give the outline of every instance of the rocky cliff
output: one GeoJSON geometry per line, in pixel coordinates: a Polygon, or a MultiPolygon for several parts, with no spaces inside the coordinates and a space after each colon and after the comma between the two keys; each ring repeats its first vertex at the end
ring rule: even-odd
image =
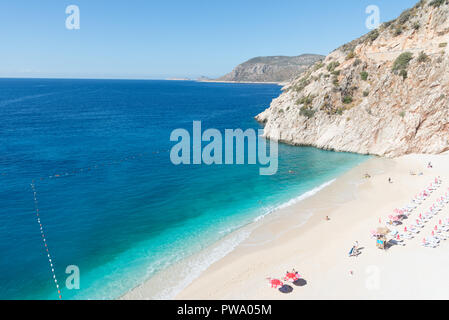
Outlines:
{"type": "Polygon", "coordinates": [[[251,59],[239,65],[230,73],[216,80],[220,81],[251,82],[285,82],[290,81],[297,77],[312,65],[318,61],[322,60],[325,56],[310,54],[306,54],[293,57],[282,56],[260,57],[251,59]]]}
{"type": "Polygon", "coordinates": [[[283,94],[272,102],[271,107],[255,118],[265,125],[264,135],[268,138],[295,145],[308,145],[326,149],[392,157],[412,153],[441,153],[449,150],[449,59],[448,55],[449,29],[449,0],[422,0],[395,20],[385,23],[375,30],[339,48],[311,67],[300,77],[285,86],[283,94]]]}

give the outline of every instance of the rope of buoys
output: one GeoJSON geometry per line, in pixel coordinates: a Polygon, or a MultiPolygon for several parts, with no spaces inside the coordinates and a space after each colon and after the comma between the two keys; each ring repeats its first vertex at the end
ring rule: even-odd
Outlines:
{"type": "Polygon", "coordinates": [[[31,188],[33,192],[36,216],[37,222],[39,226],[42,239],[47,256],[52,274],[53,280],[55,284],[58,294],[59,299],[62,299],[62,295],[61,292],[56,276],[54,263],[53,263],[48,246],[42,222],[41,222],[39,209],[36,190],[34,180],[33,180],[31,184],[31,188]]]}
{"type": "MultiPolygon", "coordinates": [[[[63,300],[62,299],[62,295],[60,287],[56,276],[54,264],[48,246],[42,222],[40,218],[40,214],[39,210],[35,180],[33,179],[31,184],[31,188],[33,192],[34,202],[35,209],[37,222],[39,226],[42,239],[52,274],[52,278],[55,284],[57,291],[59,299],[63,300]]],[[[122,163],[126,161],[132,160],[143,157],[146,153],[139,153],[141,154],[126,157],[121,159],[102,163],[96,164],[90,167],[82,168],[73,170],[73,171],[55,174],[50,176],[38,178],[41,180],[59,178],[70,176],[74,176],[76,174],[94,169],[101,167],[122,163]]],[[[163,151],[157,151],[151,153],[153,154],[157,154],[165,152],[169,152],[171,150],[163,151]]]]}
{"type": "MultiPolygon", "coordinates": [[[[143,157],[149,153],[144,152],[139,154],[125,157],[117,160],[113,160],[105,162],[97,163],[89,167],[81,168],[70,171],[59,173],[44,177],[40,177],[39,180],[44,181],[42,180],[51,179],[61,178],[63,177],[72,176],[76,174],[90,171],[94,169],[97,169],[101,167],[110,166],[122,163],[126,161],[134,160],[143,157]]],[[[158,154],[166,152],[170,152],[170,150],[165,150],[161,151],[155,151],[150,154],[158,154]]]]}

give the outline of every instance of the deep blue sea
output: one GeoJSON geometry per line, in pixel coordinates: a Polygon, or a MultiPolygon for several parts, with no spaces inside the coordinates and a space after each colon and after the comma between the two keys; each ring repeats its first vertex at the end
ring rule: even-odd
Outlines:
{"type": "Polygon", "coordinates": [[[230,232],[248,224],[271,208],[278,206],[334,178],[368,158],[359,155],[324,151],[305,147],[279,146],[279,171],[273,176],[259,176],[259,165],[173,166],[167,151],[175,144],[169,140],[171,131],[179,127],[192,131],[192,121],[201,120],[203,128],[236,129],[261,128],[253,117],[268,107],[272,99],[280,95],[281,87],[274,85],[202,83],[168,81],[16,79],[0,79],[0,299],[59,299],[50,262],[63,299],[107,299],[116,298],[163,269],[206,248],[224,237],[230,232]],[[76,265],[80,271],[80,290],[66,288],[66,267],[76,265]],[[45,236],[45,247],[35,209],[32,181],[34,181],[39,216],[45,236]],[[50,261],[45,248],[49,249],[50,261]]]}

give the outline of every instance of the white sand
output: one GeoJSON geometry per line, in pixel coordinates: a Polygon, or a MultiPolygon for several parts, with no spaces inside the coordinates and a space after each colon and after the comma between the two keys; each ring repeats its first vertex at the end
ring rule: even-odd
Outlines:
{"type": "MultiPolygon", "coordinates": [[[[386,251],[378,250],[369,232],[379,227],[379,217],[384,223],[389,214],[409,203],[414,196],[430,184],[436,176],[441,176],[443,183],[403,224],[408,226],[420,212],[424,212],[449,189],[449,152],[444,155],[411,155],[395,159],[376,158],[368,161],[340,177],[333,183],[313,196],[296,204],[269,215],[251,227],[251,235],[229,254],[211,265],[204,273],[190,275],[197,278],[189,285],[181,281],[178,289],[183,289],[175,298],[180,299],[421,299],[449,299],[449,239],[435,249],[425,248],[420,245],[423,238],[430,235],[432,229],[441,217],[449,217],[449,205],[413,239],[406,241],[406,247],[395,246],[386,251]],[[291,294],[285,295],[270,287],[266,277],[280,278],[294,267],[308,282],[305,287],[295,287],[291,294]],[[356,240],[362,248],[362,254],[356,258],[348,258],[348,252],[356,240]],[[409,171],[423,172],[423,176],[412,176],[409,171]],[[434,164],[434,169],[427,169],[426,164],[430,161],[434,164]],[[365,173],[370,173],[371,179],[363,179],[365,173]],[[394,180],[393,184],[388,183],[389,176],[394,180]],[[324,221],[326,216],[330,217],[331,221],[324,221]]],[[[125,299],[150,299],[156,297],[168,284],[169,275],[184,272],[186,263],[166,270],[167,275],[152,278],[123,297],[125,299]]],[[[213,249],[191,259],[188,264],[196,265],[198,259],[209,259],[213,249]]]]}
{"type": "MultiPolygon", "coordinates": [[[[379,217],[384,222],[393,209],[401,207],[409,203],[414,195],[423,190],[437,176],[441,176],[444,184],[412,214],[411,219],[426,210],[434,203],[436,198],[441,196],[449,189],[449,155],[411,155],[392,160],[378,158],[370,160],[341,177],[335,182],[312,197],[279,212],[266,219],[249,237],[231,253],[214,264],[175,298],[182,299],[394,299],[449,299],[449,240],[444,242],[436,249],[425,248],[420,245],[423,237],[428,236],[440,217],[449,217],[449,206],[434,218],[418,236],[406,242],[406,246],[396,246],[386,251],[377,250],[374,240],[370,238],[370,231],[379,227],[379,217]],[[294,267],[309,283],[304,287],[295,287],[291,294],[285,295],[270,287],[266,277],[280,278],[294,267]],[[348,253],[356,239],[363,248],[361,256],[349,259],[348,253]],[[305,212],[313,212],[313,216],[303,226],[296,226],[305,212]],[[413,176],[409,174],[411,170],[423,172],[423,176],[413,176]],[[427,169],[425,165],[428,161],[432,161],[434,169],[427,169]],[[373,178],[363,179],[363,173],[369,173],[373,178]],[[393,184],[388,184],[388,176],[394,180],[393,184]],[[323,220],[326,215],[330,217],[330,221],[323,220]]],[[[145,298],[144,286],[138,296],[145,298]]],[[[409,225],[413,218],[404,223],[409,225]]]]}

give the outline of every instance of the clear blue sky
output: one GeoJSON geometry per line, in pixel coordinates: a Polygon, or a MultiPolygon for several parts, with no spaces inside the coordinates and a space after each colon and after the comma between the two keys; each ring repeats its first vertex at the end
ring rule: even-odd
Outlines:
{"type": "Polygon", "coordinates": [[[298,55],[304,53],[326,54],[341,45],[369,31],[365,26],[366,15],[365,8],[372,4],[380,6],[381,22],[393,19],[405,9],[413,6],[418,0],[223,0],[69,0],[0,0],[0,77],[79,77],[102,78],[149,78],[217,76],[227,73],[236,65],[252,57],[270,55],[298,55]],[[80,30],[69,30],[65,29],[66,7],[72,3],[80,7],[80,30]]]}

